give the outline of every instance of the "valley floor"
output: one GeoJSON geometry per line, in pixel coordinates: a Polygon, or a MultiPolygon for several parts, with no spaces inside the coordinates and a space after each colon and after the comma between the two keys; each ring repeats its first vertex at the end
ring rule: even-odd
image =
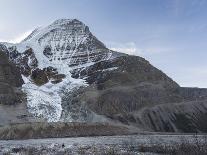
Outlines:
{"type": "Polygon", "coordinates": [[[142,154],[146,155],[155,154],[185,154],[192,155],[197,154],[201,155],[207,154],[207,135],[175,135],[153,134],[148,134],[146,135],[140,135],[118,136],[111,136],[89,137],[63,138],[40,139],[18,140],[0,140],[0,147],[1,153],[14,154],[20,154],[25,155],[30,154],[42,154],[47,155],[54,154],[59,155],[72,154],[76,155],[77,154],[85,155],[91,154],[104,155],[127,154],[142,154]]]}

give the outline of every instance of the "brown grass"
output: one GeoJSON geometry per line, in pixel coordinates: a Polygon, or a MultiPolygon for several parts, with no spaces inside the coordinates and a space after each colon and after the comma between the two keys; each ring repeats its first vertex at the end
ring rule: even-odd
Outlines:
{"type": "Polygon", "coordinates": [[[96,136],[104,136],[119,135],[130,134],[130,133],[127,127],[112,125],[108,124],[92,123],[44,123],[28,123],[26,124],[15,124],[7,126],[1,127],[0,128],[0,139],[4,140],[15,139],[28,139],[49,138],[56,138],[71,137],[75,137],[96,136]]]}

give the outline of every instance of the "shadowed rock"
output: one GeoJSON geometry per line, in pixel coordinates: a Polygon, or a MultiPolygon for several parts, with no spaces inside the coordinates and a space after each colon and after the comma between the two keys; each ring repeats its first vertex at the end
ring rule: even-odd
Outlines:
{"type": "Polygon", "coordinates": [[[18,98],[16,91],[17,91],[16,87],[21,87],[23,83],[20,72],[19,71],[17,67],[16,69],[16,66],[9,62],[8,58],[5,53],[4,53],[0,51],[0,103],[3,104],[15,104],[13,103],[17,102],[18,98]]]}
{"type": "Polygon", "coordinates": [[[140,57],[132,56],[122,56],[111,60],[104,60],[86,68],[82,68],[76,69],[71,72],[73,77],[86,79],[90,86],[86,88],[81,88],[81,90],[75,93],[79,95],[73,95],[73,98],[70,98],[68,104],[82,105],[79,107],[85,107],[86,111],[91,110],[97,114],[102,115],[125,124],[132,125],[148,131],[177,132],[206,132],[205,117],[207,113],[207,89],[191,88],[182,88],[174,81],[161,71],[152,66],[149,62],[140,57]]]}

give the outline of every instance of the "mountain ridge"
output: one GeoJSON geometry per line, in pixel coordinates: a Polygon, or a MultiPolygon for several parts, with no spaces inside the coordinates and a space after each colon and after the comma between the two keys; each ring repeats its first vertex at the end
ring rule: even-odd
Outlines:
{"type": "Polygon", "coordinates": [[[199,122],[205,121],[204,117],[207,112],[206,104],[207,94],[206,89],[198,89],[182,88],[172,79],[160,70],[151,65],[148,61],[141,57],[124,54],[109,49],[91,33],[88,26],[76,19],[60,19],[43,28],[36,29],[24,40],[18,44],[1,43],[0,48],[20,70],[24,83],[22,90],[26,95],[28,111],[35,117],[51,122],[63,121],[68,122],[111,122],[120,123],[137,127],[143,130],[152,131],[159,131],[182,132],[193,131],[202,132],[206,131],[205,126],[200,126],[199,122]],[[183,126],[185,123],[190,125],[183,126]],[[188,106],[192,109],[187,108],[188,106]]]}

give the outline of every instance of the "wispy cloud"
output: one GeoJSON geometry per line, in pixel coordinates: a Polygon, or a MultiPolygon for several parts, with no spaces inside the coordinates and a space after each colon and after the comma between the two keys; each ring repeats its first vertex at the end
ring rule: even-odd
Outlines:
{"type": "Polygon", "coordinates": [[[112,50],[128,54],[132,55],[147,56],[157,54],[171,52],[172,50],[168,48],[160,47],[142,47],[142,48],[137,46],[135,42],[117,43],[119,42],[108,42],[107,45],[108,48],[112,50]]]}
{"type": "Polygon", "coordinates": [[[13,39],[8,42],[14,43],[18,43],[25,39],[28,35],[32,33],[32,30],[28,30],[30,31],[27,31],[19,35],[13,39]]]}
{"type": "Polygon", "coordinates": [[[14,43],[18,43],[22,41],[24,39],[30,34],[31,34],[32,30],[29,30],[25,32],[20,34],[15,37],[11,39],[8,39],[0,38],[0,42],[5,42],[14,43]]]}
{"type": "Polygon", "coordinates": [[[138,52],[140,52],[136,46],[137,45],[133,42],[121,43],[114,42],[110,42],[108,43],[107,44],[108,48],[112,50],[128,54],[133,55],[141,54],[138,52]]]}

